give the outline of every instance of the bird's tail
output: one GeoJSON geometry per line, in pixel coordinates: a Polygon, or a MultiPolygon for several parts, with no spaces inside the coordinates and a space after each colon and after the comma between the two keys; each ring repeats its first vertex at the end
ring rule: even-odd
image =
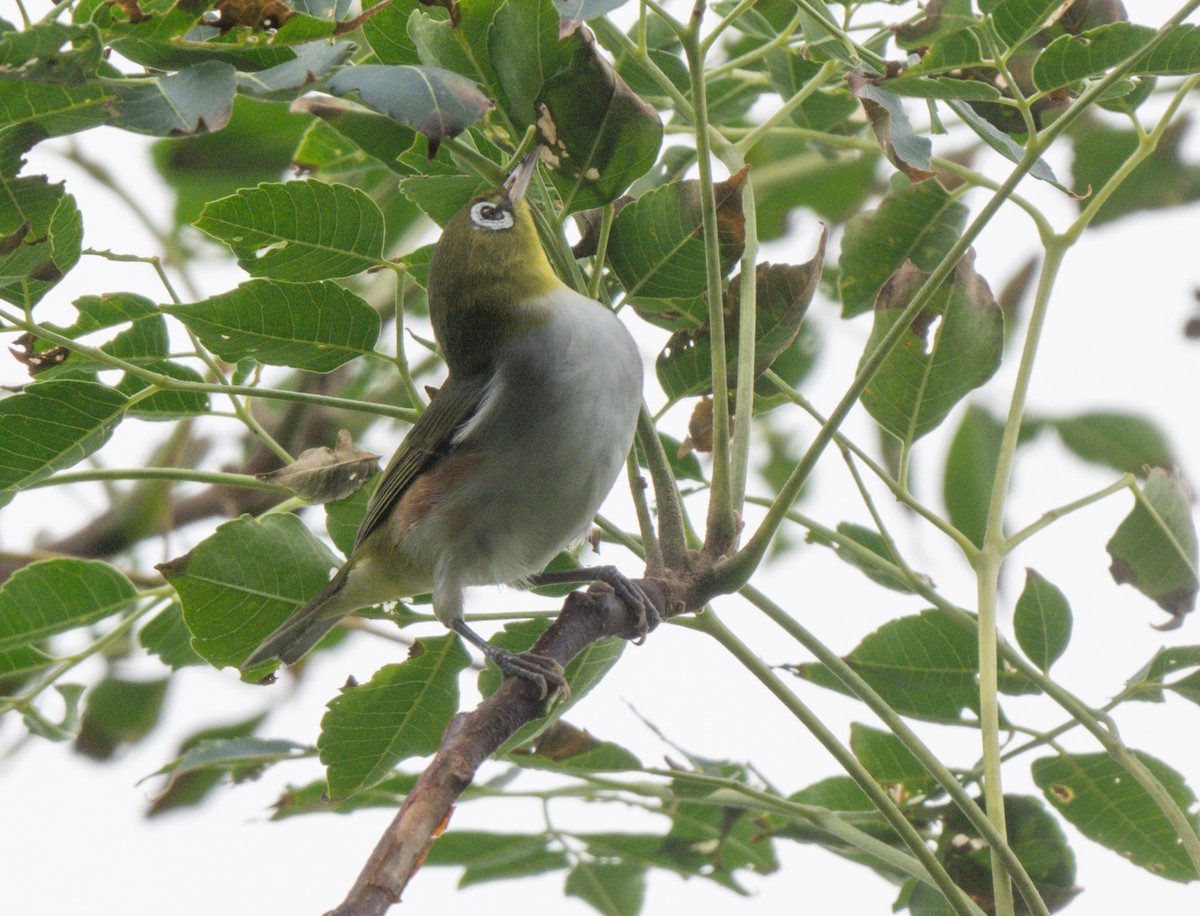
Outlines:
{"type": "Polygon", "coordinates": [[[245,671],[273,659],[277,659],[286,665],[292,665],[305,655],[345,616],[358,606],[348,606],[340,599],[348,577],[349,567],[348,563],[317,593],[270,634],[241,665],[241,670],[245,671]]]}

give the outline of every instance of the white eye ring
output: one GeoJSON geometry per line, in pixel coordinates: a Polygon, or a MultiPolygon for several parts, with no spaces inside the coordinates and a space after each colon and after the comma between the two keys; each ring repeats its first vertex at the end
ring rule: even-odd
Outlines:
{"type": "Polygon", "coordinates": [[[477,226],[491,230],[501,230],[511,228],[513,224],[513,216],[511,212],[487,201],[482,201],[475,204],[471,209],[470,214],[472,222],[477,226]]]}

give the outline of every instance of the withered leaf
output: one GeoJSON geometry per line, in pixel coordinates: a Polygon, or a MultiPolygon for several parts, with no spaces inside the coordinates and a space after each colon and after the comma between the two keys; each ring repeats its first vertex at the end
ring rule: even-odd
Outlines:
{"type": "Polygon", "coordinates": [[[355,446],[348,430],[339,430],[336,447],[332,450],[325,446],[307,449],[289,466],[256,475],[257,479],[287,487],[303,498],[318,504],[328,503],[345,498],[357,490],[371,477],[379,471],[379,456],[355,446]]]}
{"type": "Polygon", "coordinates": [[[853,94],[859,98],[878,142],[887,157],[896,168],[916,183],[936,177],[937,173],[931,169],[932,144],[928,138],[916,135],[904,110],[900,97],[876,84],[860,69],[847,74],[846,80],[853,94]]]}

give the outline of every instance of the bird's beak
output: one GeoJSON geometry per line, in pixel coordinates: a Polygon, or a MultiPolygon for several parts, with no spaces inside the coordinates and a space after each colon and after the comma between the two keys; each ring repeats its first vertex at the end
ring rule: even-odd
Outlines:
{"type": "Polygon", "coordinates": [[[535,145],[534,149],[525,157],[504,182],[504,190],[514,203],[524,197],[527,191],[535,169],[541,147],[535,145]]]}

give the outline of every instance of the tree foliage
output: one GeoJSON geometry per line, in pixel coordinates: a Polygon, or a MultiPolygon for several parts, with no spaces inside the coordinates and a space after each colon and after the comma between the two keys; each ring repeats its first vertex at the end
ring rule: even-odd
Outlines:
{"type": "MultiPolygon", "coordinates": [[[[1109,410],[1049,418],[1026,410],[1028,385],[1063,260],[1086,248],[1092,225],[1200,198],[1200,167],[1186,158],[1184,106],[1200,79],[1200,27],[1187,21],[1200,1],[1159,22],[1129,22],[1123,4],[1101,0],[931,0],[923,5],[728,0],[681,10],[609,0],[388,0],[360,11],[342,0],[67,0],[41,17],[0,23],[0,325],[27,378],[0,398],[0,508],[35,513],[44,490],[119,480],[101,517],[56,542],[0,555],[0,712],[34,734],[106,758],[154,729],[173,676],[186,666],[237,667],[267,632],[325,581],[364,513],[375,458],[352,444],[379,418],[412,422],[440,365],[425,316],[429,232],[538,143],[542,162],[532,193],[543,243],[562,279],[616,309],[658,348],[655,381],[633,459],[654,489],[631,488],[637,531],[604,522],[601,536],[647,562],[646,582],[689,582],[674,621],[713,637],[830,750],[846,773],[809,786],[768,784],[746,762],[687,756],[666,772],[566,721],[569,703],[517,732],[496,754],[514,773],[494,794],[549,771],[557,794],[643,804],[666,818],[658,831],[597,833],[586,825],[479,833],[451,831],[431,845],[426,866],[461,865],[464,884],[562,871],[565,892],[611,915],[642,911],[648,874],[662,870],[740,890],[744,874],[774,872],[783,844],[817,844],[897,883],[897,906],[916,914],[1051,913],[1077,894],[1073,841],[1095,843],[1170,881],[1200,877],[1200,841],[1193,789],[1153,748],[1127,748],[1112,722],[1136,700],[1199,699],[1200,646],[1178,642],[1141,661],[1101,711],[1050,675],[1079,630],[1094,626],[1023,546],[1050,523],[1103,499],[1132,498],[1126,519],[1095,539],[1111,555],[1111,588],[1128,583],[1182,625],[1199,589],[1193,503],[1167,434],[1139,414],[1109,410]],[[154,161],[175,205],[159,251],[129,255],[83,247],[84,231],[105,216],[81,211],[69,187],[26,172],[35,145],[107,127],[152,136],[154,161]],[[754,586],[762,569],[805,539],[871,580],[892,617],[839,657],[798,603],[772,599],[754,586]],[[1110,479],[1029,521],[1006,506],[1015,466],[1036,462],[1026,444],[1052,438],[1110,479]],[[1033,272],[1007,291],[977,270],[976,245],[1001,209],[1018,213],[1042,248],[1028,315],[1013,307],[1033,272]],[[978,588],[965,608],[939,589],[871,494],[892,495],[931,540],[952,544],[978,588]],[[793,508],[818,463],[836,465],[840,451],[862,497],[858,520],[809,518],[793,508]],[[823,338],[840,319],[864,342],[837,401],[815,406],[803,392],[823,338]],[[760,661],[720,619],[726,604],[745,599],[788,635],[794,679],[760,661]],[[243,467],[224,471],[194,448],[199,423],[215,415],[237,419],[243,467]],[[820,722],[802,698],[824,688],[855,698],[887,728],[820,722]],[[148,467],[124,467],[110,440],[139,420],[165,433],[148,467]],[[825,224],[815,248],[769,264],[758,250],[792,221],[825,224]],[[107,259],[111,281],[55,312],[59,283],[85,259],[107,259]],[[975,732],[979,759],[941,760],[924,742],[926,722],[975,732]],[[249,276],[227,289],[184,297],[216,245],[249,276]],[[158,301],[122,290],[122,264],[149,262],[163,280],[158,301]],[[183,530],[188,548],[155,568],[145,558],[164,527],[183,530]],[[1019,548],[1031,564],[1019,594],[1001,590],[1002,563],[1019,548]],[[919,495],[910,470],[918,456],[944,483],[940,505],[919,495]],[[847,440],[840,427],[859,408],[878,426],[874,442],[847,440]],[[1061,710],[1065,725],[1048,732],[1022,721],[1030,705],[1061,710]],[[128,679],[122,666],[142,652],[162,668],[156,680],[128,679]],[[1022,767],[1044,797],[1004,793],[1003,778],[1022,767]],[[1036,182],[1060,198],[1053,218],[1019,192],[1036,182]],[[73,669],[93,656],[106,660],[102,679],[80,684],[73,669]],[[298,511],[323,504],[329,544],[298,511]],[[1076,726],[1090,737],[1071,751],[1056,736],[1076,726]],[[784,431],[815,421],[803,451],[784,431]],[[663,416],[691,415],[686,441],[663,416]],[[1007,731],[1028,739],[1000,755],[1007,731]],[[47,713],[52,689],[66,711],[47,713]]],[[[471,668],[458,638],[418,630],[409,657],[332,696],[317,735],[264,735],[262,718],[201,729],[162,770],[168,782],[149,813],[202,804],[226,779],[273,778],[293,760],[319,757],[328,779],[280,791],[277,819],[400,804],[414,786],[417,757],[437,751],[471,668]]],[[[368,613],[322,643],[322,654],[430,622],[418,601],[368,613]]],[[[620,662],[620,640],[591,643],[566,669],[576,701],[620,662]]],[[[496,644],[524,650],[547,626],[539,617],[508,624],[496,644]]],[[[477,681],[485,698],[500,686],[487,670],[477,681]]]]}

